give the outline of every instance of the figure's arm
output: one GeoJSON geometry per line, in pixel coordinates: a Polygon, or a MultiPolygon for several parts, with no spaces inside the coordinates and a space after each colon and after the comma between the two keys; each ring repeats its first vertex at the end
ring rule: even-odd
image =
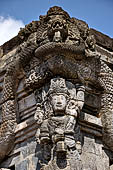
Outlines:
{"type": "Polygon", "coordinates": [[[84,97],[85,87],[83,86],[79,86],[77,90],[77,100],[79,111],[81,111],[83,107],[84,103],[84,97]]]}
{"type": "Polygon", "coordinates": [[[34,118],[39,126],[40,125],[41,125],[43,121],[44,116],[44,112],[42,108],[41,103],[40,105],[38,102],[36,111],[34,117],[34,118]]]}

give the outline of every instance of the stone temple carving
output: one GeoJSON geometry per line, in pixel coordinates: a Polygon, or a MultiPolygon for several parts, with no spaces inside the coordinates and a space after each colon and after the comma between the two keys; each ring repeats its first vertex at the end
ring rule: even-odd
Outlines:
{"type": "Polygon", "coordinates": [[[0,129],[0,168],[6,168],[19,170],[20,166],[26,170],[30,169],[55,170],[59,169],[70,170],[109,170],[110,166],[109,161],[111,165],[113,161],[112,153],[113,151],[113,118],[112,114],[113,92],[113,79],[112,66],[102,53],[103,51],[110,55],[113,53],[103,49],[105,44],[100,47],[86,22],[70,17],[68,13],[59,7],[55,6],[48,10],[47,15],[41,16],[39,21],[34,21],[23,28],[18,34],[18,46],[12,47],[15,52],[11,57],[11,61],[5,65],[3,71],[0,72],[0,76],[4,73],[3,84],[3,91],[0,83],[0,96],[2,90],[2,97],[0,105],[2,108],[2,121],[0,129]],[[101,120],[102,124],[91,122],[89,116],[93,116],[93,120],[101,120]],[[35,137],[36,141],[32,139],[33,145],[31,148],[27,140],[32,137],[35,137]],[[26,104],[29,96],[33,96],[35,97],[26,104]],[[21,87],[24,88],[19,92],[18,92],[21,87]],[[36,134],[31,132],[35,130],[36,134]],[[22,80],[23,85],[20,84],[22,80]],[[27,106],[29,110],[27,113],[27,106]],[[22,105],[20,104],[24,101],[22,105]],[[27,135],[22,134],[27,133],[27,135]]]}
{"type": "MultiPolygon", "coordinates": [[[[42,102],[44,106],[42,106],[38,104],[37,110],[35,114],[35,119],[37,120],[37,124],[40,125],[40,132],[39,137],[41,145],[42,143],[44,155],[43,156],[48,162],[48,157],[47,153],[46,152],[52,153],[49,158],[51,162],[55,161],[55,157],[56,157],[60,160],[63,156],[66,160],[67,155],[74,153],[73,154],[73,159],[79,159],[79,154],[76,148],[76,145],[77,139],[75,139],[75,129],[77,125],[77,119],[83,106],[84,102],[84,93],[85,89],[84,86],[80,85],[77,84],[76,87],[72,84],[68,82],[65,82],[65,79],[61,78],[55,78],[51,80],[51,82],[50,87],[47,93],[45,91],[44,93],[43,100],[42,102]],[[46,150],[46,144],[47,146],[47,150],[49,147],[50,151],[46,150]],[[42,112],[44,109],[47,113],[42,112]],[[52,157],[53,154],[53,159],[52,157]]],[[[52,166],[51,163],[49,166],[47,165],[48,168],[52,166]]],[[[60,165],[65,166],[61,163],[59,162],[60,165]]]]}

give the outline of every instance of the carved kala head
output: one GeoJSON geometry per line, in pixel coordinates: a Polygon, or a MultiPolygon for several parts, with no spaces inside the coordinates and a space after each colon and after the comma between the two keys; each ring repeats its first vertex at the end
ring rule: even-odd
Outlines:
{"type": "Polygon", "coordinates": [[[71,56],[77,59],[81,59],[84,58],[85,50],[85,45],[87,45],[85,42],[87,38],[89,35],[89,29],[88,25],[84,22],[75,18],[71,18],[68,13],[63,10],[62,8],[55,6],[48,10],[47,15],[41,16],[39,21],[34,21],[31,23],[25,26],[25,28],[21,29],[18,35],[23,42],[24,39],[26,43],[25,43],[24,47],[21,47],[21,52],[26,54],[21,56],[23,56],[27,55],[25,48],[30,48],[30,50],[26,50],[28,51],[32,51],[36,57],[37,58],[43,58],[54,55],[59,55],[71,56]],[[31,48],[31,44],[33,44],[33,48],[31,48]]]}
{"type": "Polygon", "coordinates": [[[47,34],[50,41],[57,42],[64,42],[66,39],[68,35],[68,28],[65,18],[61,15],[55,15],[57,16],[52,15],[51,17],[50,15],[50,20],[48,22],[48,27],[47,34]]]}

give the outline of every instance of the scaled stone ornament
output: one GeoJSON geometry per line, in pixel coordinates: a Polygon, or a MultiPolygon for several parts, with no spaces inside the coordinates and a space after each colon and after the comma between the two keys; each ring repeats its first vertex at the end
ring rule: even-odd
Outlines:
{"type": "Polygon", "coordinates": [[[101,105],[100,114],[102,119],[103,129],[103,141],[107,147],[109,147],[113,152],[113,127],[112,129],[113,125],[113,75],[112,71],[104,61],[101,61],[101,71],[99,75],[99,79],[100,83],[104,90],[104,91],[101,96],[101,105]]]}

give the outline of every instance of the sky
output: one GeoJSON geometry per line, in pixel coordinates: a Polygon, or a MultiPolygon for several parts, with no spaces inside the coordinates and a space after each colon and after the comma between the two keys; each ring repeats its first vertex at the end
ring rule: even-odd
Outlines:
{"type": "Polygon", "coordinates": [[[17,35],[19,30],[20,30],[20,26],[22,28],[27,24],[28,24],[32,21],[39,20],[39,16],[41,15],[45,15],[49,8],[53,6],[59,6],[63,8],[64,10],[68,12],[71,17],[74,17],[81,20],[86,21],[90,28],[93,28],[113,38],[113,0],[0,0],[0,45],[1,45],[12,38],[17,35]]]}

